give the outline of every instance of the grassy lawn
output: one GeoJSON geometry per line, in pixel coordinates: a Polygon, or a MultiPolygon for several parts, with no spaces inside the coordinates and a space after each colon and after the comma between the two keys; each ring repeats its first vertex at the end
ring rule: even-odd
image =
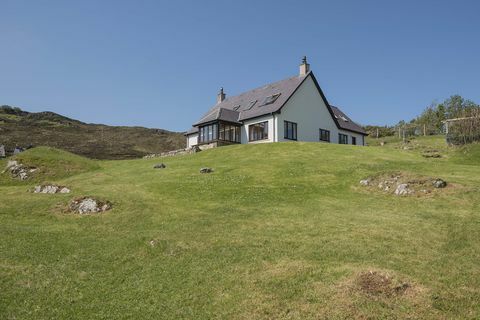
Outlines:
{"type": "Polygon", "coordinates": [[[12,182],[4,174],[0,179],[0,319],[366,319],[479,319],[480,313],[480,145],[457,149],[447,148],[440,137],[414,139],[407,150],[393,140],[384,146],[359,147],[311,143],[283,143],[224,147],[187,156],[145,160],[94,161],[47,148],[32,149],[21,155],[21,161],[43,168],[33,182],[12,182]],[[396,171],[442,178],[461,187],[429,197],[398,197],[380,192],[368,191],[359,186],[359,180],[378,173],[396,171]],[[61,211],[73,197],[91,195],[110,200],[115,208],[101,215],[78,216],[61,211]],[[395,282],[408,284],[408,289],[402,294],[375,293],[361,288],[360,276],[371,271],[387,276],[395,282]],[[33,194],[26,191],[42,180],[72,187],[72,194],[33,194]],[[435,149],[443,156],[437,159],[421,157],[425,149],[435,149]],[[199,169],[206,166],[214,168],[214,174],[200,174],[199,169]],[[164,161],[167,169],[153,170],[153,164],[164,161]]]}

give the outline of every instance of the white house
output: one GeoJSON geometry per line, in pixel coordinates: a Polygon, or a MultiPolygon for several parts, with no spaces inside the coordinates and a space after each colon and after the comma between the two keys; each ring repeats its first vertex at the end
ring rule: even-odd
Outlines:
{"type": "Polygon", "coordinates": [[[299,75],[246,92],[239,95],[227,98],[222,88],[217,97],[217,103],[186,132],[187,142],[187,147],[198,145],[201,149],[236,143],[259,143],[289,141],[327,142],[345,144],[364,145],[367,133],[363,128],[354,122],[338,108],[329,104],[304,56],[301,66],[299,75]]]}

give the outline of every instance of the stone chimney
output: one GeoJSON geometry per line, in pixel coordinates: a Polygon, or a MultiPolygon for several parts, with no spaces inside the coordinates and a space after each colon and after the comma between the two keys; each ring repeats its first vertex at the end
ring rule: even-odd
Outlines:
{"type": "Polygon", "coordinates": [[[224,92],[223,87],[222,87],[219,92],[217,96],[217,104],[222,103],[220,102],[224,101],[226,96],[224,92]]]}
{"type": "Polygon", "coordinates": [[[307,62],[307,58],[305,55],[302,60],[302,64],[300,66],[300,76],[305,76],[310,70],[310,66],[307,62]]]}

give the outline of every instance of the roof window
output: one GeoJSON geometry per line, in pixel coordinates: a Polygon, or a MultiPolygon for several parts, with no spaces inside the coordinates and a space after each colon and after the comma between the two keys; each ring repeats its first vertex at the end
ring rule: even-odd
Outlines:
{"type": "Polygon", "coordinates": [[[253,100],[255,101],[251,101],[247,106],[245,109],[245,110],[249,110],[256,104],[257,100],[253,100]]]}
{"type": "Polygon", "coordinates": [[[281,94],[282,93],[279,93],[266,97],[262,104],[262,106],[272,104],[276,101],[281,94]]]}

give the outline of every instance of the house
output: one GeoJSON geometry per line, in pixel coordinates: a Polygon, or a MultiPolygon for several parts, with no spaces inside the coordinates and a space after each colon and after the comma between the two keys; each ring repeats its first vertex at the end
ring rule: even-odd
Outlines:
{"type": "Polygon", "coordinates": [[[188,148],[198,145],[199,149],[204,149],[224,145],[240,143],[258,143],[292,141],[303,141],[361,145],[365,145],[366,131],[352,120],[337,107],[330,105],[319,85],[304,56],[300,69],[299,75],[277,82],[234,96],[227,98],[222,88],[217,97],[217,103],[193,125],[191,129],[185,133],[188,148]]]}

